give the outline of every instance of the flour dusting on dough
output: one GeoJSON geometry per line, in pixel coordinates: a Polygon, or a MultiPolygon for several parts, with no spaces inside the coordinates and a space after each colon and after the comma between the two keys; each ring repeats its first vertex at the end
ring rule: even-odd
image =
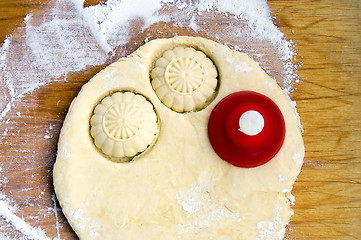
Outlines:
{"type": "Polygon", "coordinates": [[[282,207],[278,206],[274,208],[274,213],[275,215],[273,221],[264,221],[260,222],[257,224],[257,228],[259,232],[259,235],[258,240],[268,240],[281,239],[284,235],[286,230],[282,227],[280,227],[281,223],[281,218],[280,214],[281,208],[282,207]]]}
{"type": "Polygon", "coordinates": [[[248,72],[252,71],[252,68],[249,66],[248,66],[246,62],[242,62],[237,64],[234,64],[234,59],[232,58],[227,58],[226,61],[235,66],[236,73],[237,72],[248,72]]]}
{"type": "Polygon", "coordinates": [[[69,214],[68,218],[72,221],[74,221],[78,222],[80,231],[88,231],[91,238],[92,239],[99,237],[98,228],[101,225],[97,219],[86,217],[85,213],[87,208],[92,206],[88,206],[85,204],[82,209],[76,211],[71,208],[68,207],[69,205],[68,201],[65,201],[63,206],[63,210],[67,211],[69,214]],[[86,227],[89,226],[91,227],[86,227]]]}
{"type": "Polygon", "coordinates": [[[178,236],[181,239],[186,238],[192,236],[197,236],[196,234],[206,228],[210,228],[210,224],[218,222],[227,219],[228,221],[241,222],[243,217],[238,213],[234,213],[229,210],[226,206],[227,202],[226,199],[223,199],[223,203],[216,200],[214,197],[210,196],[210,193],[199,184],[196,184],[184,191],[180,191],[176,196],[176,200],[182,207],[185,212],[186,212],[188,221],[187,223],[179,225],[178,236]]]}
{"type": "Polygon", "coordinates": [[[301,165],[303,162],[304,157],[304,153],[294,153],[293,158],[294,161],[299,165],[301,165]]]}

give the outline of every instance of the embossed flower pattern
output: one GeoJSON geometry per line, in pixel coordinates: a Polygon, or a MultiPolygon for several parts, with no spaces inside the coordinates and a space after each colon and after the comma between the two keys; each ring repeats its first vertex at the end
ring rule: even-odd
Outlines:
{"type": "Polygon", "coordinates": [[[190,47],[178,47],[167,51],[156,61],[155,66],[151,73],[152,81],[152,85],[157,95],[164,105],[179,113],[199,110],[205,107],[207,103],[212,97],[218,84],[217,77],[218,74],[216,68],[211,60],[202,52],[190,47]]]}
{"type": "Polygon", "coordinates": [[[121,159],[118,161],[123,161],[121,158],[125,158],[124,161],[142,152],[154,141],[158,130],[158,123],[157,116],[151,103],[146,98],[141,95],[130,92],[117,92],[109,96],[106,97],[95,107],[93,116],[91,118],[91,134],[94,139],[95,145],[105,154],[111,157],[121,159]]]}

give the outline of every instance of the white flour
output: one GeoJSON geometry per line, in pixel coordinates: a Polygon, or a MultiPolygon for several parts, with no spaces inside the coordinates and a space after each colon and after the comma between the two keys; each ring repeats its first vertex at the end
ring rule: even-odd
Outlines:
{"type": "Polygon", "coordinates": [[[49,239],[41,228],[35,228],[30,226],[29,224],[25,223],[24,219],[21,218],[15,215],[17,208],[11,205],[11,200],[10,200],[5,196],[1,194],[0,195],[0,216],[5,219],[5,221],[9,223],[15,229],[19,231],[23,234],[30,239],[39,239],[43,240],[49,239]]]}
{"type": "MultiPolygon", "coordinates": [[[[84,70],[89,66],[95,66],[103,64],[116,54],[116,49],[125,45],[135,36],[154,24],[162,22],[178,27],[188,28],[197,33],[208,36],[237,50],[244,51],[259,62],[264,69],[272,73],[272,69],[268,63],[266,53],[255,51],[252,45],[235,45],[231,39],[238,39],[238,42],[265,41],[274,46],[282,65],[281,82],[286,93],[292,91],[292,81],[297,79],[296,69],[292,62],[295,55],[292,41],[288,41],[274,24],[266,0],[207,0],[199,1],[161,0],[109,0],[104,4],[83,8],[83,0],[55,0],[52,7],[44,10],[42,15],[28,14],[24,20],[24,27],[18,28],[13,35],[5,39],[0,50],[0,128],[0,143],[9,145],[18,155],[8,159],[15,162],[17,168],[29,176],[21,192],[39,191],[38,199],[29,198],[25,200],[26,206],[39,209],[39,216],[18,217],[11,201],[5,194],[9,195],[5,187],[12,184],[10,177],[11,170],[6,169],[0,170],[3,175],[0,180],[0,216],[8,225],[22,234],[25,239],[48,239],[43,229],[31,227],[25,220],[45,219],[49,216],[55,217],[56,238],[61,239],[60,229],[64,223],[59,220],[58,211],[54,195],[45,193],[52,190],[51,185],[37,187],[37,171],[41,171],[49,165],[49,156],[54,157],[54,153],[50,152],[42,155],[32,148],[22,148],[22,146],[31,142],[31,138],[42,138],[46,146],[57,143],[53,131],[61,127],[51,125],[45,130],[34,129],[33,136],[28,135],[28,139],[22,144],[15,144],[9,140],[23,135],[18,128],[21,124],[31,128],[33,123],[40,120],[30,114],[34,106],[26,105],[22,99],[43,86],[60,81],[67,81],[67,74],[84,70]],[[212,13],[230,19],[223,32],[211,33],[207,18],[212,13]],[[142,21],[141,29],[133,29],[132,20],[142,21]],[[52,196],[45,203],[40,201],[47,196],[52,196]],[[37,159],[42,159],[43,166],[38,166],[37,159]]],[[[179,200],[185,210],[192,214],[195,206],[185,200],[179,200]]],[[[0,239],[12,239],[5,233],[0,233],[0,239]]],[[[7,159],[6,153],[0,153],[1,159],[7,159]]],[[[240,70],[247,71],[247,66],[239,66],[240,70]]],[[[295,156],[295,161],[299,160],[299,156],[295,156]]],[[[51,170],[47,176],[51,179],[51,170]]],[[[271,227],[276,223],[267,223],[271,227]]]]}
{"type": "Polygon", "coordinates": [[[259,240],[270,240],[279,239],[283,237],[285,232],[284,228],[279,229],[279,225],[281,224],[281,219],[280,215],[281,207],[276,207],[274,210],[275,217],[274,217],[273,221],[263,221],[258,223],[257,225],[257,229],[258,229],[260,233],[258,239],[259,240]]]}
{"type": "Polygon", "coordinates": [[[176,199],[178,203],[183,209],[187,214],[187,219],[188,221],[184,224],[180,224],[178,228],[178,234],[177,232],[178,239],[190,239],[201,229],[206,229],[210,227],[210,225],[216,223],[225,219],[229,220],[233,222],[240,222],[244,219],[240,214],[231,212],[226,206],[228,201],[224,198],[223,202],[219,202],[212,197],[207,192],[202,186],[201,184],[195,184],[189,189],[180,192],[176,195],[176,199]]]}

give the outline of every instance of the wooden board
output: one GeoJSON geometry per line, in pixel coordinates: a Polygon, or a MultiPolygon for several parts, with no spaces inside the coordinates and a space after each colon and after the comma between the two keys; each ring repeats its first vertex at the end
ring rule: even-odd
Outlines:
{"type": "MultiPolygon", "coordinates": [[[[361,3],[357,0],[342,1],[334,0],[314,1],[308,0],[269,0],[269,4],[278,26],[287,37],[295,42],[298,54],[297,61],[304,63],[298,72],[302,80],[291,97],[297,102],[297,106],[305,131],[303,135],[306,147],[306,154],[304,166],[292,193],[296,196],[295,214],[292,218],[287,235],[289,239],[360,239],[361,233],[361,65],[361,3]]],[[[56,205],[52,201],[53,193],[51,173],[56,151],[56,143],[61,125],[71,101],[85,82],[105,66],[95,66],[67,76],[67,82],[55,82],[30,93],[22,98],[24,109],[14,109],[8,113],[7,118],[17,120],[17,123],[10,121],[1,125],[0,162],[2,169],[0,173],[1,191],[15,202],[19,207],[16,214],[23,217],[31,226],[40,226],[50,238],[59,236],[63,239],[77,239],[56,205]],[[49,134],[51,140],[42,138],[49,134]]],[[[31,0],[1,0],[0,5],[0,40],[15,32],[17,28],[23,26],[23,19],[28,12],[39,13],[48,6],[49,1],[31,0]]],[[[16,238],[23,236],[13,229],[2,219],[0,223],[0,230],[16,238]]],[[[141,45],[145,35],[132,40],[124,50],[126,55],[141,45]]],[[[221,21],[221,19],[210,19],[210,21],[221,21]]]]}

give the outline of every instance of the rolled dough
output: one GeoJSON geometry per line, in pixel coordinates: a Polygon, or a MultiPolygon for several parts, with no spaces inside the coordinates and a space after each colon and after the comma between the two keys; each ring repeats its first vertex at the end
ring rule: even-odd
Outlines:
{"type": "Polygon", "coordinates": [[[55,191],[63,211],[70,224],[80,239],[145,239],[149,240],[170,239],[195,239],[200,240],[219,239],[284,239],[285,227],[293,213],[290,207],[290,191],[300,171],[304,154],[304,147],[297,115],[288,98],[274,80],[263,71],[258,64],[244,54],[212,41],[201,38],[187,37],[176,37],[171,39],[160,39],[148,42],[131,55],[112,64],[96,75],[84,85],[70,107],[62,128],[58,144],[58,152],[54,170],[54,181],[55,191]],[[231,93],[244,90],[257,92],[269,97],[277,104],[284,116],[286,127],[286,133],[283,146],[274,158],[264,165],[254,168],[241,168],[235,167],[219,158],[210,145],[207,133],[207,124],[211,111],[218,102],[231,93]],[[129,162],[113,161],[96,146],[90,132],[91,124],[90,120],[94,114],[94,108],[105,98],[115,93],[129,91],[143,96],[152,104],[157,116],[158,131],[154,142],[143,152],[137,155],[129,162]],[[168,107],[161,101],[153,87],[151,73],[155,67],[157,59],[161,58],[166,51],[180,46],[193,48],[203,53],[212,61],[218,72],[218,83],[213,95],[201,108],[197,107],[194,111],[180,112],[168,107]],[[247,71],[241,71],[236,67],[241,64],[247,66],[247,71]]]}

